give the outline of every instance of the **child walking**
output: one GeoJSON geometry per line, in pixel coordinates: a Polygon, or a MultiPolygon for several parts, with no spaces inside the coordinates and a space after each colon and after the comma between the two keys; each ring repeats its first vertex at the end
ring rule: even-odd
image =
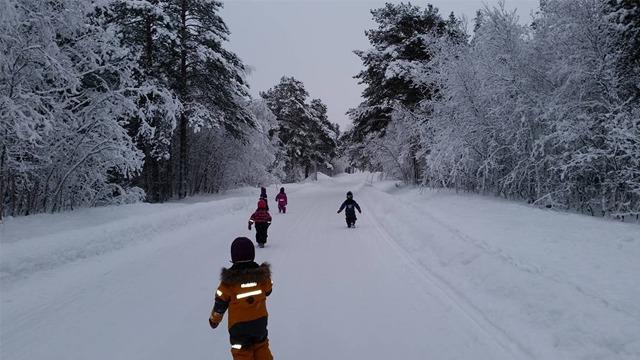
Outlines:
{"type": "Polygon", "coordinates": [[[267,325],[268,315],[266,305],[266,298],[272,293],[272,286],[270,266],[267,262],[259,266],[255,261],[255,249],[251,240],[245,237],[237,237],[231,245],[231,256],[233,264],[230,268],[223,268],[221,272],[221,281],[216,291],[215,302],[209,320],[211,328],[216,329],[222,320],[225,313],[228,309],[228,330],[230,335],[231,351],[234,360],[273,360],[269,347],[267,325]]]}
{"type": "Polygon", "coordinates": [[[278,205],[279,214],[280,213],[286,213],[287,199],[287,195],[286,195],[284,187],[281,187],[280,190],[279,194],[277,195],[275,199],[278,205]]]}
{"type": "Polygon", "coordinates": [[[265,202],[267,212],[269,209],[268,202],[268,198],[267,194],[266,189],[265,187],[261,187],[261,191],[259,199],[264,200],[265,202]]]}
{"type": "Polygon", "coordinates": [[[355,211],[357,209],[359,213],[362,213],[360,208],[357,202],[353,199],[353,195],[350,190],[347,194],[347,198],[342,204],[337,212],[338,213],[345,209],[346,221],[348,228],[355,227],[355,223],[357,219],[355,211]]]}
{"type": "Polygon", "coordinates": [[[257,209],[250,217],[248,225],[248,229],[251,230],[252,225],[255,224],[256,234],[256,241],[261,249],[265,246],[267,239],[267,230],[271,223],[272,219],[271,215],[269,214],[265,199],[260,199],[257,205],[257,209]]]}

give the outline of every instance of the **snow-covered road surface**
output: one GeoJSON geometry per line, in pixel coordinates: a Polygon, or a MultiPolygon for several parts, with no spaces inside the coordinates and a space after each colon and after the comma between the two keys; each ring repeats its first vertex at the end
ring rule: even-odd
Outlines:
{"type": "MultiPolygon", "coordinates": [[[[413,190],[397,191],[380,182],[368,187],[369,175],[352,175],[305,184],[287,186],[290,204],[287,215],[275,212],[267,249],[257,249],[257,261],[269,261],[273,266],[274,292],[269,299],[271,347],[276,359],[570,359],[639,359],[640,351],[640,226],[542,210],[489,198],[413,190]],[[348,229],[337,209],[347,190],[353,190],[363,210],[356,229],[348,229]]],[[[190,203],[120,207],[84,210],[74,213],[11,219],[0,227],[1,262],[0,355],[1,359],[230,359],[227,329],[210,330],[207,322],[220,267],[228,264],[230,242],[238,235],[254,236],[245,227],[258,194],[245,189],[219,199],[190,203]]],[[[275,208],[275,187],[269,189],[271,208],[275,208]]]]}

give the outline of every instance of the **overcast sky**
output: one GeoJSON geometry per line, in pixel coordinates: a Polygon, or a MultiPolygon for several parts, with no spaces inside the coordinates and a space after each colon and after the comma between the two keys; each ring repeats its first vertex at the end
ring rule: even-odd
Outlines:
{"type": "MultiPolygon", "coordinates": [[[[275,85],[283,75],[293,76],[304,83],[312,98],[319,98],[327,104],[330,121],[340,124],[342,130],[350,122],[345,114],[348,109],[360,104],[362,88],[353,77],[363,68],[358,57],[352,53],[354,49],[367,49],[369,45],[363,30],[375,27],[369,10],[383,6],[385,2],[402,2],[390,0],[225,0],[222,15],[231,31],[230,49],[237,53],[252,70],[249,80],[252,94],[255,95],[275,85]]],[[[475,12],[486,3],[490,6],[497,4],[498,0],[434,0],[430,1],[412,1],[413,4],[423,6],[429,2],[437,7],[444,17],[452,11],[459,17],[464,14],[470,22],[475,16],[475,12]]],[[[506,8],[517,9],[522,23],[530,23],[531,12],[537,8],[539,0],[506,0],[506,8]]]]}

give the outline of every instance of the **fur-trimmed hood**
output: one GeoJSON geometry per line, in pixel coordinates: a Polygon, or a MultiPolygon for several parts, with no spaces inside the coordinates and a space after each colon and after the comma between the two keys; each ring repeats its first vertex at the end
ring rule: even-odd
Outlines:
{"type": "Polygon", "coordinates": [[[222,268],[220,278],[222,283],[229,284],[240,284],[250,282],[261,282],[270,279],[271,273],[270,264],[265,262],[256,267],[240,268],[234,269],[233,267],[229,268],[222,268]]]}

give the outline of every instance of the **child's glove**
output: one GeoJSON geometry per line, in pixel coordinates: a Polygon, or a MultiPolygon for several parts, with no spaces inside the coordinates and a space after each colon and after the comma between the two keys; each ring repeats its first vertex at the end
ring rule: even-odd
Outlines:
{"type": "Polygon", "coordinates": [[[337,212],[339,215],[340,211],[340,210],[338,210],[337,212]]]}
{"type": "Polygon", "coordinates": [[[209,321],[210,326],[212,329],[216,329],[221,321],[222,321],[223,315],[218,313],[214,313],[210,316],[209,321]]]}

